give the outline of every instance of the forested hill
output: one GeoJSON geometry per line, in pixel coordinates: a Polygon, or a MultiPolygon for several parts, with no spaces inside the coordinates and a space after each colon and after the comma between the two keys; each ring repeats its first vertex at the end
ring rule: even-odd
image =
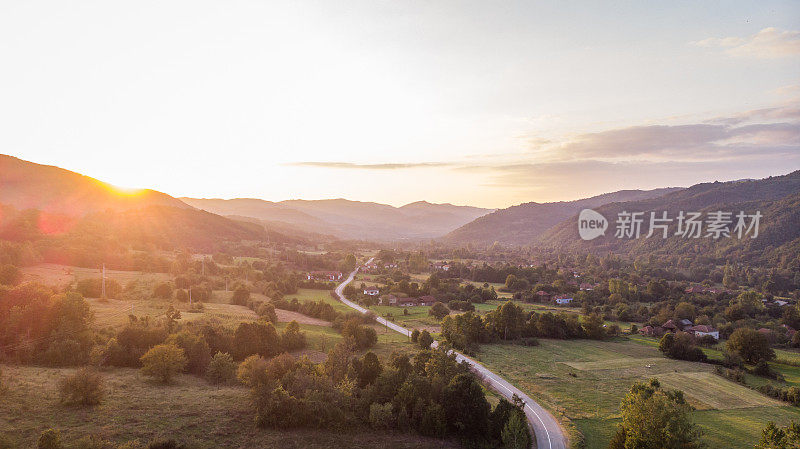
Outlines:
{"type": "Polygon", "coordinates": [[[625,190],[604,194],[589,198],[566,202],[540,203],[530,202],[499,210],[476,219],[447,234],[441,241],[451,244],[470,244],[489,245],[496,241],[504,244],[521,245],[528,245],[544,232],[564,220],[579,212],[582,208],[593,208],[613,202],[630,201],[657,197],[680,190],[680,188],[664,188],[652,190],[625,190]]]}
{"type": "Polygon", "coordinates": [[[578,233],[578,216],[574,215],[541,236],[537,241],[537,245],[565,252],[611,252],[633,256],[644,255],[697,255],[714,259],[734,261],[758,260],[783,265],[796,263],[800,249],[800,170],[787,175],[755,180],[707,183],[700,184],[656,198],[631,202],[609,204],[595,209],[609,221],[609,227],[604,236],[588,241],[581,240],[578,233]],[[731,212],[733,223],[727,227],[733,231],[737,222],[735,215],[742,211],[752,215],[760,210],[759,235],[754,239],[748,237],[740,239],[723,237],[716,239],[707,237],[707,222],[710,218],[708,213],[716,211],[731,212]],[[640,239],[615,238],[617,217],[623,212],[644,212],[640,239]],[[677,215],[681,212],[701,212],[704,223],[701,238],[690,238],[674,234],[677,230],[677,215]],[[650,226],[650,212],[655,212],[658,218],[664,212],[674,220],[668,230],[668,236],[665,240],[661,230],[657,230],[652,237],[646,239],[650,226]]]}
{"type": "Polygon", "coordinates": [[[127,192],[93,178],[57,167],[38,164],[6,155],[0,155],[0,204],[9,205],[21,210],[28,209],[35,209],[54,214],[63,214],[76,217],[82,216],[88,213],[109,210],[122,211],[156,205],[188,209],[192,207],[179,200],[164,193],[146,189],[133,192],[127,192]]]}

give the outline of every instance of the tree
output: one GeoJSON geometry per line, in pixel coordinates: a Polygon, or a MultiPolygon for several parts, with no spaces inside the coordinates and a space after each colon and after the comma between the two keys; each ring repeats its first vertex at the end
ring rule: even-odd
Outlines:
{"type": "Polygon", "coordinates": [[[449,314],[449,310],[447,306],[441,302],[437,301],[433,305],[429,311],[429,315],[434,316],[438,320],[442,319],[449,314]]]}
{"type": "Polygon", "coordinates": [[[412,342],[415,343],[417,343],[419,339],[420,333],[421,332],[417,329],[414,329],[411,333],[410,337],[412,342]]]}
{"type": "Polygon", "coordinates": [[[243,286],[239,286],[234,292],[231,300],[231,304],[240,305],[244,305],[246,306],[250,298],[250,290],[243,286]]]}
{"type": "Polygon", "coordinates": [[[443,398],[442,403],[445,409],[448,424],[454,432],[468,437],[486,434],[490,410],[490,406],[486,399],[481,386],[472,373],[461,373],[452,378],[442,393],[443,398]]]}
{"type": "Polygon", "coordinates": [[[529,448],[531,444],[531,440],[526,421],[522,412],[516,409],[511,415],[502,431],[501,436],[502,441],[505,447],[511,449],[525,449],[529,448]]]}
{"type": "Polygon", "coordinates": [[[587,337],[591,339],[601,340],[606,337],[606,333],[603,327],[603,319],[599,314],[593,313],[583,319],[582,326],[587,337]]]}
{"type": "Polygon", "coordinates": [[[690,419],[689,414],[690,408],[680,391],[663,391],[655,378],[648,383],[635,383],[621,402],[621,411],[622,419],[608,449],[696,449],[706,447],[700,440],[701,431],[690,419]]]}
{"type": "Polygon", "coordinates": [[[187,363],[185,368],[187,372],[198,375],[204,374],[211,358],[211,350],[204,337],[195,333],[185,330],[175,334],[170,335],[166,341],[167,344],[174,344],[183,350],[187,359],[187,363]]]}
{"type": "Polygon", "coordinates": [[[187,361],[183,349],[173,344],[161,344],[155,346],[149,350],[141,357],[142,367],[142,373],[155,378],[163,383],[168,383],[174,375],[178,374],[185,368],[187,361]]]}
{"type": "Polygon", "coordinates": [[[755,364],[762,360],[768,361],[775,358],[775,353],[770,346],[766,337],[753,329],[747,328],[740,328],[733,332],[726,343],[726,348],[731,352],[738,354],[746,363],[755,364]]]}
{"type": "Polygon", "coordinates": [[[263,383],[266,379],[266,370],[268,363],[266,359],[258,355],[251,355],[239,364],[237,371],[237,377],[240,382],[248,387],[252,387],[259,383],[263,383]]]}
{"type": "Polygon", "coordinates": [[[236,358],[241,360],[250,355],[257,354],[266,357],[270,357],[276,355],[280,352],[280,339],[274,327],[271,323],[256,322],[245,322],[239,324],[234,334],[234,350],[236,358]]]}
{"type": "Polygon", "coordinates": [[[763,430],[759,441],[754,447],[754,449],[792,449],[800,447],[800,426],[796,422],[792,421],[790,425],[784,429],[777,427],[771,420],[763,430]]]}
{"type": "Polygon", "coordinates": [[[168,282],[161,282],[154,288],[153,293],[153,297],[161,299],[170,299],[173,293],[173,289],[172,285],[168,282]]]}
{"type": "Polygon", "coordinates": [[[659,350],[668,357],[676,359],[695,361],[706,361],[706,354],[700,348],[696,346],[692,335],[682,332],[676,334],[668,333],[663,336],[659,343],[659,350]]]}
{"type": "Polygon", "coordinates": [[[80,368],[73,374],[62,379],[59,384],[60,399],[62,403],[73,405],[82,405],[86,406],[99,404],[103,399],[105,392],[103,380],[99,373],[94,368],[80,368]]]}
{"type": "Polygon", "coordinates": [[[297,321],[293,320],[287,326],[284,330],[281,336],[281,341],[283,349],[287,351],[294,351],[302,349],[306,346],[306,335],[301,330],[297,321]]]}
{"type": "Polygon", "coordinates": [[[237,366],[231,355],[227,353],[218,352],[211,358],[206,371],[206,377],[212,384],[226,383],[236,378],[237,366]]]}
{"type": "Polygon", "coordinates": [[[345,258],[342,264],[343,269],[348,272],[354,270],[357,262],[355,256],[352,254],[348,254],[345,258]]]}
{"type": "Polygon", "coordinates": [[[379,359],[373,352],[369,351],[360,359],[358,373],[358,379],[359,387],[363,388],[373,383],[381,373],[383,369],[379,359]]]}
{"type": "Polygon", "coordinates": [[[433,339],[433,338],[428,331],[429,330],[423,330],[420,334],[418,341],[419,346],[423,349],[429,349],[434,340],[433,339]]]}

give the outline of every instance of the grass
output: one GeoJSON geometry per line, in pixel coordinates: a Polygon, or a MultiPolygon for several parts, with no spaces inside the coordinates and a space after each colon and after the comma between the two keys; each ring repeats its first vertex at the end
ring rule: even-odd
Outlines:
{"type": "Polygon", "coordinates": [[[92,408],[77,408],[64,406],[58,403],[56,387],[59,379],[70,373],[71,369],[7,366],[1,366],[10,389],[0,408],[0,435],[13,441],[19,447],[33,447],[41,432],[51,427],[59,430],[64,440],[68,441],[92,434],[119,443],[136,439],[145,443],[155,438],[166,437],[193,443],[200,448],[233,447],[252,447],[294,449],[304,448],[319,449],[334,447],[371,448],[383,446],[397,448],[456,448],[456,443],[425,438],[410,434],[388,433],[373,431],[365,427],[338,432],[306,430],[255,429],[247,389],[236,385],[213,386],[194,376],[179,375],[171,386],[156,384],[145,378],[136,369],[114,369],[103,373],[108,393],[102,404],[92,408]]]}
{"type": "MultiPolygon", "coordinates": [[[[92,278],[100,279],[103,271],[99,268],[94,269],[55,264],[45,263],[22,268],[23,278],[25,282],[38,282],[47,285],[60,287],[83,279],[92,278]]],[[[124,286],[129,282],[133,280],[164,281],[172,278],[168,273],[149,273],[137,271],[128,271],[112,270],[106,269],[106,277],[116,281],[124,286]]]]}
{"type": "MultiPolygon", "coordinates": [[[[789,406],[779,407],[755,407],[740,409],[718,410],[703,410],[692,412],[693,421],[702,429],[704,434],[703,438],[710,448],[752,449],[764,427],[771,421],[778,423],[785,426],[792,420],[798,420],[798,413],[796,408],[789,406]]],[[[580,419],[573,422],[584,435],[592,435],[596,437],[587,441],[586,449],[606,449],[607,443],[612,436],[619,419],[580,419]]]]}
{"type": "Polygon", "coordinates": [[[301,302],[307,302],[305,301],[315,302],[321,300],[332,305],[335,310],[344,313],[354,311],[350,307],[344,304],[340,301],[332,297],[329,290],[323,290],[300,288],[296,294],[285,295],[284,299],[291,301],[292,299],[296,299],[301,302]]]}
{"type": "Polygon", "coordinates": [[[483,345],[478,356],[479,360],[520,388],[555,414],[568,429],[573,425],[584,434],[589,448],[606,447],[619,417],[619,403],[633,383],[655,377],[667,388],[683,390],[689,402],[698,409],[693,414],[706,431],[710,447],[753,447],[771,412],[775,420],[785,426],[792,419],[800,420],[800,409],[786,406],[753,390],[715,375],[712,365],[664,358],[658,350],[656,342],[634,336],[630,339],[619,338],[611,341],[567,340],[540,340],[540,346],[534,347],[501,344],[483,345]],[[723,444],[730,435],[736,435],[735,445],[723,444]],[[738,427],[734,424],[737,420],[743,423],[738,427]]]}

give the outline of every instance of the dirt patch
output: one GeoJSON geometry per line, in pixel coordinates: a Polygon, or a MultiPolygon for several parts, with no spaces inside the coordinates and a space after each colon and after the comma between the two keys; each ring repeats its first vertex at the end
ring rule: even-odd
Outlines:
{"type": "Polygon", "coordinates": [[[327,321],[315,318],[309,317],[305,315],[295,312],[281,309],[276,309],[276,312],[279,322],[287,322],[296,321],[300,324],[304,324],[320,326],[330,326],[331,323],[327,321]]]}

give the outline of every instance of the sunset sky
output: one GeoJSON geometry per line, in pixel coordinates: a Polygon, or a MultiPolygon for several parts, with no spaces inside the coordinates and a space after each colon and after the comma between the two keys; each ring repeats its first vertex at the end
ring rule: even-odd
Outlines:
{"type": "Polygon", "coordinates": [[[70,169],[120,186],[153,188],[176,196],[231,198],[254,197],[268,200],[342,198],[399,205],[419,200],[500,208],[528,201],[569,200],[620,189],[684,186],[703,181],[764,177],[800,169],[800,1],[721,2],[349,1],[29,1],[0,2],[0,153],[70,169]]]}

